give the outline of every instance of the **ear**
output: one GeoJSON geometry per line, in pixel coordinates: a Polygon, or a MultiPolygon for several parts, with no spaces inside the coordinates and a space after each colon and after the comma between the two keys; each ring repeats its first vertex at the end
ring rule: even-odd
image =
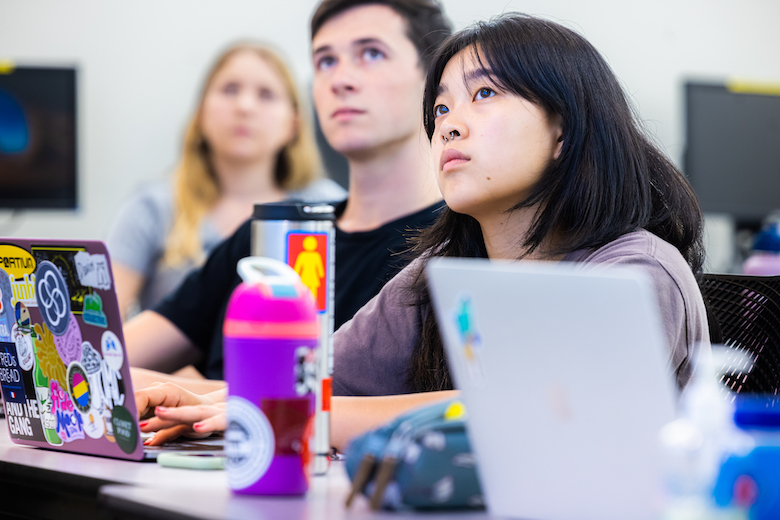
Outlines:
{"type": "Polygon", "coordinates": [[[556,137],[556,141],[557,143],[554,152],[553,157],[554,161],[558,159],[562,151],[563,139],[563,124],[562,117],[556,114],[555,117],[554,130],[556,137]]]}

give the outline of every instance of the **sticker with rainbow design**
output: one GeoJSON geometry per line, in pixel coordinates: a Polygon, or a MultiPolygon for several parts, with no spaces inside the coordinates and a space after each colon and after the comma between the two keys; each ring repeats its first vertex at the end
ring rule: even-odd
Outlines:
{"type": "Polygon", "coordinates": [[[87,413],[90,409],[91,405],[91,397],[88,377],[85,370],[81,364],[77,362],[72,362],[68,368],[67,380],[74,407],[83,413],[87,413]]]}

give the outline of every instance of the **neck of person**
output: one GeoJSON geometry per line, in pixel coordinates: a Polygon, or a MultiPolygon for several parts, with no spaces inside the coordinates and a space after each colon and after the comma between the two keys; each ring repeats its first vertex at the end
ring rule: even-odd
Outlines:
{"type": "Polygon", "coordinates": [[[473,217],[479,222],[489,259],[516,260],[520,258],[527,260],[534,260],[557,261],[562,259],[564,255],[553,255],[548,252],[551,248],[552,240],[546,240],[537,248],[529,254],[524,255],[524,249],[522,245],[528,236],[538,210],[537,206],[528,208],[522,208],[511,212],[501,211],[491,212],[473,217]]]}
{"type": "Polygon", "coordinates": [[[229,236],[246,220],[251,217],[255,204],[259,204],[279,201],[285,198],[286,192],[276,185],[274,172],[276,157],[251,161],[244,161],[214,156],[211,162],[218,177],[220,196],[209,214],[211,221],[221,236],[229,236]]]}
{"type": "Polygon", "coordinates": [[[349,168],[349,197],[344,211],[338,220],[337,225],[342,231],[349,232],[371,231],[404,216],[412,214],[430,206],[442,198],[436,180],[431,153],[430,145],[421,128],[419,134],[403,141],[384,146],[376,150],[350,154],[347,157],[349,168]]]}
{"type": "Polygon", "coordinates": [[[220,183],[220,198],[239,200],[250,200],[258,203],[269,202],[283,197],[285,192],[276,185],[274,171],[276,163],[276,157],[272,156],[249,160],[236,159],[227,157],[222,157],[215,155],[212,159],[212,164],[220,183]]]}

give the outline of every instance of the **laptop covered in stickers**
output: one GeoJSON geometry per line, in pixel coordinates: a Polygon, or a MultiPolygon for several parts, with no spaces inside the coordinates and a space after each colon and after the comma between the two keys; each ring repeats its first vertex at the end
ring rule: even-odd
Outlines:
{"type": "Polygon", "coordinates": [[[0,380],[10,438],[16,443],[72,452],[126,459],[141,460],[144,454],[122,332],[122,327],[108,252],[103,242],[84,241],[0,238],[0,380]]]}

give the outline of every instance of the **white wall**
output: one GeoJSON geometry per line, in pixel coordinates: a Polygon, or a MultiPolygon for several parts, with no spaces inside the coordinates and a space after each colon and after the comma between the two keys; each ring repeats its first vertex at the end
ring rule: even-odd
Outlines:
{"type": "MultiPolygon", "coordinates": [[[[29,211],[13,218],[8,213],[0,214],[0,235],[104,238],[117,208],[142,183],[167,177],[176,160],[184,125],[191,111],[204,73],[220,48],[237,39],[248,37],[274,42],[292,63],[302,85],[310,81],[308,21],[317,0],[272,1],[268,0],[137,0],[133,2],[106,2],[95,0],[0,0],[0,58],[11,58],[19,64],[76,64],[79,68],[79,154],[80,208],[76,211],[29,211]]],[[[780,3],[776,0],[657,0],[653,2],[629,0],[444,0],[445,8],[456,27],[512,9],[545,16],[583,33],[605,56],[634,99],[643,117],[671,157],[679,162],[683,148],[682,83],[685,77],[724,79],[730,77],[780,81],[780,3]]]]}

